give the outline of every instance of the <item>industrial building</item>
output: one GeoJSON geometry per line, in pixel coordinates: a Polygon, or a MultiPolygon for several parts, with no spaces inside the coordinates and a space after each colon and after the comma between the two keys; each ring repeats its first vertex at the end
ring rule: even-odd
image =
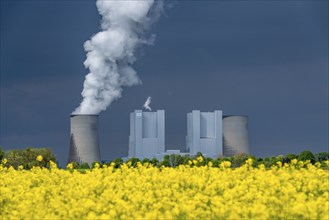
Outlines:
{"type": "Polygon", "coordinates": [[[213,112],[200,112],[200,110],[194,110],[187,114],[187,125],[186,148],[186,152],[181,152],[178,150],[165,150],[165,113],[163,109],[156,112],[144,112],[141,110],[136,110],[130,114],[130,125],[129,148],[128,158],[135,157],[142,159],[145,158],[156,158],[160,160],[166,155],[175,154],[179,154],[183,156],[188,155],[193,156],[200,152],[207,157],[216,158],[222,156],[232,156],[241,153],[249,153],[248,136],[248,116],[238,116],[234,115],[224,116],[222,110],[217,110],[213,112]]]}
{"type": "MultiPolygon", "coordinates": [[[[216,158],[223,156],[232,156],[241,153],[249,154],[248,135],[248,116],[226,115],[226,117],[220,109],[213,112],[200,112],[200,110],[194,110],[187,114],[186,152],[182,152],[174,149],[165,151],[165,110],[160,110],[153,112],[145,112],[141,110],[136,110],[130,114],[130,129],[128,157],[124,159],[135,157],[140,159],[149,158],[149,159],[156,158],[161,161],[165,155],[175,154],[195,156],[200,151],[205,157],[216,158]]],[[[71,136],[68,162],[89,163],[97,161],[101,161],[98,140],[98,115],[71,115],[71,136]]]]}
{"type": "Polygon", "coordinates": [[[98,138],[98,115],[86,115],[88,114],[82,115],[71,115],[70,120],[71,125],[70,146],[69,153],[68,162],[87,163],[92,164],[92,162],[101,161],[100,154],[98,138]]]}
{"type": "Polygon", "coordinates": [[[144,112],[141,110],[136,110],[130,114],[130,127],[129,146],[128,157],[136,157],[141,159],[146,158],[153,158],[156,154],[160,154],[165,152],[165,110],[159,110],[155,112],[144,112]]]}
{"type": "Polygon", "coordinates": [[[192,112],[187,114],[187,128],[186,145],[186,149],[191,155],[195,155],[199,152],[208,157],[215,158],[223,155],[222,142],[222,111],[217,110],[213,112],[201,112],[198,110],[193,110],[192,112]]]}

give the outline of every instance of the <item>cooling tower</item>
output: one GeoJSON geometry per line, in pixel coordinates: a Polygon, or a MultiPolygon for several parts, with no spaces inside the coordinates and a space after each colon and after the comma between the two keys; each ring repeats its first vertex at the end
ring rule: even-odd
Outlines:
{"type": "Polygon", "coordinates": [[[224,156],[232,156],[240,153],[244,153],[249,154],[248,133],[248,117],[246,116],[235,116],[229,115],[231,116],[223,116],[223,123],[222,121],[223,129],[223,150],[224,156]]]}
{"type": "Polygon", "coordinates": [[[70,121],[71,123],[71,134],[69,155],[68,162],[88,163],[91,164],[96,161],[100,162],[101,161],[100,157],[100,153],[98,139],[98,115],[91,115],[85,114],[83,115],[71,115],[70,121]]]}

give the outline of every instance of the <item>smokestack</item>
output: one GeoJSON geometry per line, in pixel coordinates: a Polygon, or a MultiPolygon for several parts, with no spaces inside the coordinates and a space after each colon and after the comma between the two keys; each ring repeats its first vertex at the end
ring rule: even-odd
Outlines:
{"type": "Polygon", "coordinates": [[[94,162],[100,162],[100,153],[98,139],[98,115],[86,114],[74,114],[70,116],[71,127],[71,131],[70,146],[68,162],[77,162],[81,164],[84,163],[92,164],[94,162]]]}

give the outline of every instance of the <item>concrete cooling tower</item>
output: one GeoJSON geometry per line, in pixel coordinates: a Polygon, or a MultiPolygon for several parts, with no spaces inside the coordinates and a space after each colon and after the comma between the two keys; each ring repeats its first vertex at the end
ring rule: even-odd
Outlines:
{"type": "Polygon", "coordinates": [[[85,114],[83,115],[71,115],[70,122],[71,120],[71,134],[69,155],[68,162],[88,163],[91,164],[96,161],[101,161],[100,154],[98,139],[98,115],[91,115],[85,114]]]}
{"type": "Polygon", "coordinates": [[[231,116],[223,116],[223,123],[222,121],[223,129],[223,152],[224,156],[232,156],[240,153],[244,153],[249,154],[248,133],[248,116],[233,116],[229,115],[231,116]]]}

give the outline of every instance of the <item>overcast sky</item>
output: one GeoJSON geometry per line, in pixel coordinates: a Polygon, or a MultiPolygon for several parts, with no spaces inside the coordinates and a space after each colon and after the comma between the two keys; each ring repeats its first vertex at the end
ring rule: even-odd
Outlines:
{"type": "MultiPolygon", "coordinates": [[[[174,1],[166,2],[166,10],[152,30],[156,37],[154,45],[145,47],[138,51],[138,59],[134,66],[144,84],[124,89],[122,98],[114,102],[99,118],[101,158],[105,160],[128,155],[129,113],[142,106],[147,96],[152,96],[152,110],[164,109],[166,113],[166,149],[185,149],[186,113],[192,110],[210,111],[223,110],[223,114],[249,115],[249,141],[251,153],[261,157],[300,152],[307,149],[316,152],[328,151],[328,1],[174,1]]],[[[83,65],[86,55],[83,48],[83,43],[100,30],[100,18],[94,1],[5,1],[1,0],[1,129],[0,144],[5,149],[32,147],[50,147],[56,155],[61,164],[66,163],[69,149],[70,131],[70,114],[79,105],[84,78],[88,71],[83,65]]]]}

